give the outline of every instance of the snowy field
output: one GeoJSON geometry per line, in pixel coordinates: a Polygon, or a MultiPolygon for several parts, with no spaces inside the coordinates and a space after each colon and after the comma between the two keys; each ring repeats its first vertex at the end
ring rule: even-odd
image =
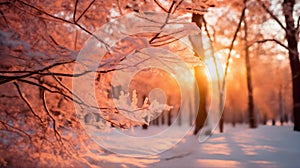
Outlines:
{"type": "MultiPolygon", "coordinates": [[[[171,149],[158,155],[146,157],[135,158],[122,156],[110,153],[112,154],[102,155],[100,160],[93,163],[96,167],[155,167],[162,168],[169,167],[173,168],[192,167],[259,167],[263,167],[280,168],[285,167],[290,168],[300,168],[300,133],[292,131],[292,126],[288,125],[284,126],[260,126],[256,129],[248,129],[246,125],[238,125],[234,128],[226,124],[225,129],[225,133],[219,133],[216,131],[205,143],[199,144],[196,136],[192,135],[191,132],[186,135],[183,140],[171,149]]],[[[149,135],[153,132],[157,132],[165,127],[160,127],[152,126],[147,130],[137,129],[133,132],[127,133],[140,136],[149,135]]]]}

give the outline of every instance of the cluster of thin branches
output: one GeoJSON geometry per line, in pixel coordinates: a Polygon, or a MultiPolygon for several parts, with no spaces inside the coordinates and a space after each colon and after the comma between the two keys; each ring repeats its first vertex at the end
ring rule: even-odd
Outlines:
{"type": "MultiPolygon", "coordinates": [[[[84,9],[78,10],[80,1],[76,0],[73,6],[72,19],[67,19],[56,14],[52,14],[36,4],[23,0],[16,0],[1,2],[0,5],[1,27],[4,33],[13,32],[19,41],[29,43],[32,50],[39,48],[39,43],[44,44],[42,41],[46,42],[46,48],[37,49],[37,54],[45,55],[46,57],[41,59],[30,56],[33,52],[27,51],[26,47],[14,46],[10,46],[4,42],[0,42],[1,55],[7,57],[14,56],[9,59],[18,59],[24,61],[23,64],[17,66],[13,65],[8,66],[4,66],[4,62],[0,63],[0,89],[5,91],[10,90],[8,95],[3,92],[0,98],[0,102],[2,107],[0,118],[0,135],[5,135],[9,141],[11,133],[26,137],[30,144],[38,144],[43,146],[44,140],[53,145],[56,143],[62,150],[67,151],[72,145],[62,130],[74,127],[77,131],[73,132],[80,134],[80,125],[73,108],[72,104],[75,103],[83,108],[91,108],[103,110],[114,113],[117,109],[113,107],[106,107],[104,108],[92,106],[84,101],[77,95],[73,93],[69,83],[74,78],[81,77],[90,73],[95,73],[99,76],[118,70],[116,66],[106,67],[105,64],[100,64],[98,70],[87,70],[80,73],[73,73],[72,69],[76,63],[75,57],[76,57],[79,40],[78,30],[95,39],[105,45],[108,53],[111,51],[111,47],[106,42],[96,35],[85,25],[81,22],[96,3],[96,0],[93,0],[85,5],[84,9]],[[75,30],[74,49],[70,49],[61,43],[62,40],[50,34],[46,37],[42,34],[33,36],[41,39],[23,39],[21,34],[18,31],[18,20],[11,20],[11,14],[15,12],[16,17],[23,15],[27,18],[32,18],[42,22],[46,27],[53,24],[61,25],[67,29],[70,25],[75,30]],[[68,59],[58,58],[59,56],[50,59],[46,56],[50,55],[47,47],[55,49],[54,55],[64,52],[71,55],[68,59]],[[19,107],[7,107],[6,105],[13,106],[14,100],[19,107]],[[63,104],[67,104],[67,108],[63,109],[63,104]],[[60,110],[55,111],[53,107],[60,108],[60,110]],[[42,144],[37,140],[42,139],[42,144]],[[9,11],[9,15],[4,12],[9,11]],[[54,135],[52,138],[49,134],[54,135]],[[4,108],[12,108],[7,110],[4,108]]],[[[173,38],[172,34],[163,34],[163,29],[170,23],[170,18],[180,7],[184,1],[180,1],[172,0],[168,8],[161,4],[158,0],[153,1],[161,10],[167,14],[164,23],[162,23],[160,28],[162,31],[157,33],[150,37],[148,41],[150,45],[157,47],[167,45],[174,42],[179,39],[173,38]]],[[[117,127],[125,128],[124,124],[103,118],[108,122],[117,127]]],[[[34,25],[37,30],[29,30],[32,34],[36,33],[40,33],[40,25],[34,25]]],[[[118,0],[118,6],[121,15],[125,14],[122,10],[118,0]]],[[[2,139],[0,143],[4,144],[5,139],[2,139]]],[[[126,59],[124,55],[119,61],[126,59]]],[[[191,7],[186,10],[194,10],[191,7]]],[[[3,144],[0,148],[5,148],[3,144]]]]}

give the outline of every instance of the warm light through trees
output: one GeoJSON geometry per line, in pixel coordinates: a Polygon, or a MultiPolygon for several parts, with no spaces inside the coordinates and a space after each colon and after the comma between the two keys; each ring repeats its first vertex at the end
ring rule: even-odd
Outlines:
{"type": "MultiPolygon", "coordinates": [[[[294,131],[300,131],[300,67],[299,58],[300,6],[296,0],[283,0],[277,3],[270,0],[232,0],[193,0],[189,1],[177,0],[118,0],[114,1],[100,0],[83,1],[75,0],[61,0],[57,1],[45,0],[2,0],[0,4],[0,148],[0,165],[16,167],[21,166],[29,167],[33,165],[41,167],[47,165],[51,167],[61,166],[88,167],[92,165],[89,159],[107,152],[99,147],[85,132],[77,117],[73,103],[80,107],[91,107],[82,98],[72,92],[72,79],[96,72],[95,83],[97,90],[97,98],[106,116],[105,120],[109,127],[126,129],[146,123],[132,122],[121,117],[117,109],[111,106],[113,99],[118,97],[121,90],[100,80],[110,81],[114,72],[118,70],[116,65],[125,59],[127,55],[147,46],[169,49],[179,55],[190,67],[198,82],[193,77],[182,74],[181,79],[185,81],[186,87],[196,88],[193,84],[197,83],[201,98],[198,116],[189,111],[183,113],[190,116],[189,125],[195,124],[194,135],[204,127],[211,99],[209,90],[212,82],[217,82],[220,101],[218,112],[222,113],[224,100],[225,112],[221,122],[236,124],[247,123],[253,128],[268,120],[294,120],[294,131]],[[188,51],[181,42],[164,34],[157,33],[139,34],[125,38],[113,47],[110,53],[106,53],[105,58],[95,72],[87,71],[77,74],[73,74],[77,56],[88,38],[93,37],[101,43],[104,42],[93,33],[105,24],[129,13],[142,13],[148,11],[159,12],[172,16],[178,16],[198,26],[203,38],[201,45],[193,45],[201,49],[200,55],[188,51]],[[215,76],[208,76],[204,65],[198,66],[200,61],[216,67],[215,76]]],[[[166,90],[167,104],[175,108],[163,111],[164,118],[160,117],[149,123],[157,126],[159,121],[170,126],[178,115],[181,100],[184,100],[175,81],[170,74],[153,69],[146,69],[136,75],[130,86],[130,99],[135,89],[139,102],[136,102],[141,108],[149,91],[159,82],[159,87],[166,90]],[[136,89],[137,85],[148,85],[147,87],[136,89]],[[154,70],[158,75],[153,77],[154,70]]],[[[161,29],[168,24],[168,16],[161,29]]]]}

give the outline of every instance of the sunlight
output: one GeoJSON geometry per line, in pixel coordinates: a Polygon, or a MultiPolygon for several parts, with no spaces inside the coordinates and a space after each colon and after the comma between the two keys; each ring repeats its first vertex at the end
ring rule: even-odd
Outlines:
{"type": "Polygon", "coordinates": [[[277,60],[281,61],[285,60],[285,57],[282,55],[278,55],[276,56],[277,60]]]}
{"type": "MultiPolygon", "coordinates": [[[[170,72],[170,76],[176,80],[177,79],[179,79],[181,83],[182,81],[187,87],[192,86],[193,86],[193,84],[195,81],[195,74],[194,69],[189,68],[190,71],[188,72],[182,72],[177,74],[178,76],[177,78],[176,75],[171,73],[170,72]]],[[[176,67],[173,69],[177,69],[176,67]]],[[[178,80],[177,82],[179,82],[178,80]]]]}
{"type": "Polygon", "coordinates": [[[221,143],[223,144],[207,144],[203,145],[202,149],[203,151],[203,152],[214,155],[216,154],[220,155],[224,155],[229,156],[231,154],[231,150],[230,149],[226,143],[221,143]],[[219,150],[214,150],[217,148],[219,150]]]}
{"type": "Polygon", "coordinates": [[[205,167],[240,167],[240,163],[236,161],[230,160],[225,160],[209,159],[200,159],[196,161],[202,165],[205,165],[205,167]]]}
{"type": "Polygon", "coordinates": [[[201,0],[163,0],[69,1],[65,0],[51,1],[24,0],[13,3],[9,0],[1,0],[0,5],[0,127],[0,167],[120,167],[124,168],[137,167],[173,168],[190,167],[300,167],[300,117],[299,100],[300,64],[299,60],[300,0],[263,0],[259,1],[201,0]]]}
{"type": "Polygon", "coordinates": [[[273,168],[278,167],[280,167],[275,163],[277,162],[273,162],[262,160],[258,160],[256,161],[251,161],[252,163],[263,166],[264,167],[275,167],[273,168]]]}
{"type": "Polygon", "coordinates": [[[209,72],[207,72],[207,74],[212,81],[222,80],[224,75],[223,73],[225,69],[225,65],[226,63],[221,60],[220,57],[221,54],[219,53],[215,53],[215,57],[217,62],[217,68],[216,67],[214,60],[214,59],[215,58],[211,57],[205,59],[205,63],[209,72]],[[218,79],[217,73],[217,69],[218,69],[219,78],[221,79],[218,79]]]}
{"type": "Polygon", "coordinates": [[[195,74],[194,70],[191,70],[191,74],[193,75],[185,74],[183,77],[186,83],[192,84],[195,80],[194,76],[195,74]]]}

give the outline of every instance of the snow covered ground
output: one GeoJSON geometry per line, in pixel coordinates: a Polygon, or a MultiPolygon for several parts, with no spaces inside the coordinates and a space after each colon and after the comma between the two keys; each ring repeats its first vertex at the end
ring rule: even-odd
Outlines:
{"type": "MultiPolygon", "coordinates": [[[[127,157],[114,154],[107,154],[106,156],[102,156],[101,161],[94,163],[98,166],[103,167],[170,167],[174,168],[189,167],[270,167],[274,168],[278,167],[291,167],[300,168],[300,133],[292,131],[292,126],[260,126],[256,129],[248,129],[246,125],[238,125],[234,128],[227,125],[225,128],[225,133],[219,133],[216,131],[206,143],[199,144],[197,137],[189,133],[185,136],[183,140],[171,149],[158,155],[146,157],[138,158],[127,157]]],[[[162,129],[163,127],[152,126],[147,130],[137,129],[133,134],[143,136],[151,132],[155,132],[162,129]]]]}

